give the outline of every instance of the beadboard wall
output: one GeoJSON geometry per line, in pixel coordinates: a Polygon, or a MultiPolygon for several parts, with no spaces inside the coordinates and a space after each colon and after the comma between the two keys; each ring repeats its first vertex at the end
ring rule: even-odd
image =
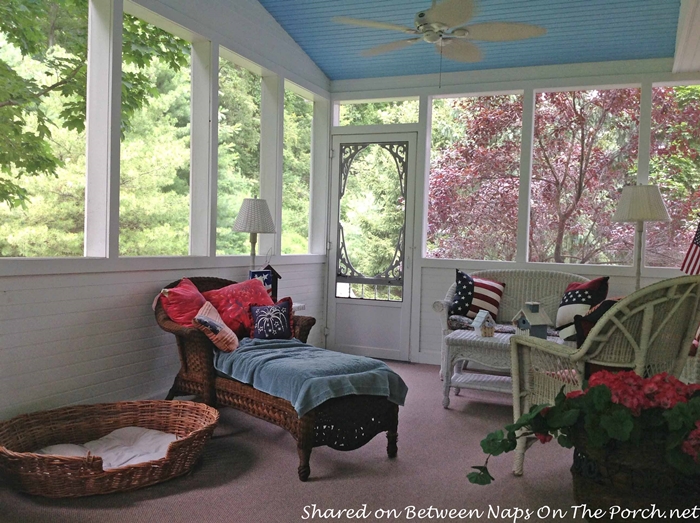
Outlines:
{"type": "MultiPolygon", "coordinates": [[[[179,368],[175,337],[157,327],[151,307],[154,298],[163,286],[184,276],[216,276],[240,281],[246,279],[247,267],[234,268],[158,270],[0,277],[0,419],[6,419],[17,414],[79,403],[89,403],[165,397],[179,368]]],[[[307,307],[298,314],[316,316],[318,325],[312,329],[309,341],[319,346],[324,346],[325,263],[274,264],[282,278],[279,283],[278,297],[290,296],[307,307]]]]}

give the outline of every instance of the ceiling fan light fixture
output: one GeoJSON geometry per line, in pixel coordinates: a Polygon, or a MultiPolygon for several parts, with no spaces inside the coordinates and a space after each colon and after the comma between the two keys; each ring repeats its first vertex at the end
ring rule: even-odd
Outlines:
{"type": "Polygon", "coordinates": [[[429,43],[434,43],[441,39],[441,34],[437,32],[433,31],[429,31],[425,33],[424,32],[423,40],[429,43]]]}

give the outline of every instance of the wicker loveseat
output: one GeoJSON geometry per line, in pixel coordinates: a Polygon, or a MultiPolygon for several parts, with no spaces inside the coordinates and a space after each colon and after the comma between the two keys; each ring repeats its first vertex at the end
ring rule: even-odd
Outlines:
{"type": "MultiPolygon", "coordinates": [[[[510,334],[498,334],[492,338],[482,338],[478,332],[467,330],[454,331],[448,327],[448,310],[456,290],[456,283],[452,283],[444,298],[433,303],[433,307],[440,319],[442,335],[441,344],[441,375],[444,380],[444,392],[443,405],[446,409],[449,405],[449,390],[453,387],[458,394],[460,388],[466,388],[509,393],[513,390],[509,378],[503,376],[510,374],[511,359],[510,350],[510,334]],[[457,366],[457,374],[452,377],[452,369],[457,360],[462,362],[469,360],[482,366],[479,374],[467,375],[475,379],[467,379],[467,376],[460,376],[464,363],[457,366]]],[[[470,273],[474,277],[482,278],[504,283],[505,287],[496,320],[500,324],[509,324],[513,318],[527,301],[537,301],[553,322],[556,317],[558,307],[567,286],[573,282],[588,282],[587,278],[573,274],[555,271],[515,270],[503,270],[487,270],[470,273]]]]}
{"type": "MultiPolygon", "coordinates": [[[[289,401],[262,392],[247,384],[217,374],[213,362],[214,345],[201,331],[179,325],[170,319],[158,300],[155,309],[156,320],[160,327],[176,336],[181,366],[167,398],[171,399],[178,395],[198,395],[209,405],[232,407],[277,425],[290,432],[296,441],[299,458],[298,476],[301,481],[306,481],[310,474],[309,460],[313,446],[327,446],[339,450],[354,450],[369,442],[375,435],[387,431],[387,453],[390,458],[397,456],[398,405],[381,396],[358,395],[335,398],[327,401],[300,417],[289,401]]],[[[201,292],[219,288],[235,283],[225,279],[209,277],[194,277],[189,278],[201,292]]],[[[316,321],[313,317],[294,315],[295,337],[304,342],[316,321]]],[[[179,280],[166,286],[171,289],[178,284],[179,280]]]]}

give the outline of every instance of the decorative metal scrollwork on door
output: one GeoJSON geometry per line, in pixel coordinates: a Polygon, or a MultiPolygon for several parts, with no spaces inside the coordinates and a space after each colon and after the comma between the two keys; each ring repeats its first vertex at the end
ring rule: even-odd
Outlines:
{"type": "Polygon", "coordinates": [[[341,144],[339,158],[340,163],[339,210],[336,279],[337,283],[370,285],[377,286],[390,286],[398,289],[398,294],[394,293],[400,299],[400,288],[403,283],[403,269],[405,234],[405,208],[408,161],[408,142],[370,142],[366,143],[341,144]],[[357,208],[349,209],[342,199],[348,195],[348,186],[353,175],[362,178],[362,182],[356,180],[351,197],[357,208]],[[371,252],[359,249],[358,244],[369,240],[368,236],[382,243],[382,248],[371,252]],[[343,213],[353,232],[355,255],[349,254],[343,213]],[[367,226],[371,212],[387,219],[367,226]],[[386,243],[392,241],[388,237],[396,239],[391,258],[386,243]],[[358,184],[375,182],[363,192],[358,184]],[[374,264],[367,263],[366,259],[374,259],[374,264]],[[350,213],[354,217],[354,221],[349,218],[350,213]],[[357,252],[362,252],[363,259],[357,252]]]}

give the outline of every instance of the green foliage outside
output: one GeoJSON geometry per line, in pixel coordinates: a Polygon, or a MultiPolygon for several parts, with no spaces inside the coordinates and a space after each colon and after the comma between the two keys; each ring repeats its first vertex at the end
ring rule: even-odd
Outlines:
{"type": "MultiPolygon", "coordinates": [[[[85,134],[87,38],[87,0],[4,0],[0,5],[0,204],[0,257],[83,256],[86,153],[85,134]]],[[[530,260],[572,263],[625,263],[631,250],[631,228],[610,222],[619,187],[636,176],[638,90],[594,91],[538,95],[533,171],[530,260]]],[[[190,112],[189,43],[135,18],[124,15],[123,49],[120,205],[120,255],[187,255],[189,242],[190,112]]],[[[511,259],[515,256],[521,108],[520,96],[434,100],[427,243],[429,256],[450,258],[511,259]]],[[[668,224],[649,224],[647,238],[649,266],[678,266],[696,226],[700,202],[700,86],[654,87],[650,181],[659,184],[673,220],[668,224]]],[[[217,227],[217,254],[248,254],[248,235],[230,231],[243,198],[259,194],[260,120],[261,78],[222,58],[219,71],[219,157],[217,227]]],[[[393,259],[404,212],[394,163],[386,151],[373,146],[356,158],[340,209],[350,258],[356,269],[369,277],[383,272],[393,259]]],[[[285,93],[283,171],[282,250],[285,254],[308,252],[312,103],[289,91],[285,93]]],[[[409,101],[341,104],[341,125],[369,125],[418,122],[418,101],[409,101]]]]}
{"type": "MultiPolygon", "coordinates": [[[[0,131],[5,141],[0,146],[0,257],[83,256],[84,232],[86,157],[85,128],[87,40],[87,0],[5,0],[0,5],[0,131]]],[[[190,64],[189,43],[135,18],[125,14],[123,38],[122,118],[120,161],[120,232],[119,251],[121,256],[187,255],[189,250],[190,146],[190,64]]],[[[260,118],[260,78],[222,58],[220,68],[218,212],[217,217],[217,254],[248,254],[248,235],[230,231],[243,198],[259,194],[260,118]]],[[[289,185],[285,193],[285,252],[307,252],[311,113],[308,103],[294,101],[286,114],[285,139],[293,145],[285,156],[285,183],[289,185]]]]}
{"type": "Polygon", "coordinates": [[[416,123],[419,121],[419,104],[418,100],[405,100],[401,101],[376,102],[360,103],[344,103],[340,104],[339,125],[378,125],[416,123]]]}
{"type": "Polygon", "coordinates": [[[221,57],[219,68],[218,186],[217,197],[217,255],[250,254],[249,234],[233,232],[232,228],[244,198],[259,197],[260,139],[261,77],[244,69],[221,57]]]}
{"type": "MultiPolygon", "coordinates": [[[[160,58],[151,61],[141,72],[153,87],[152,93],[147,96],[145,105],[135,113],[123,135],[120,154],[120,223],[119,252],[121,256],[183,256],[189,253],[190,101],[190,77],[189,58],[182,68],[174,69],[160,58]]],[[[125,70],[130,73],[135,69],[132,64],[125,64],[125,70]]]]}
{"type": "Polygon", "coordinates": [[[282,216],[282,254],[306,254],[308,250],[308,239],[310,192],[312,123],[313,117],[313,103],[289,90],[285,90],[284,115],[283,181],[282,216]]]}
{"type": "Polygon", "coordinates": [[[357,272],[370,277],[380,275],[387,270],[393,259],[405,217],[405,204],[401,193],[397,168],[394,158],[385,148],[373,144],[363,150],[356,156],[351,165],[344,194],[340,203],[340,221],[343,227],[348,258],[357,272]]]}

